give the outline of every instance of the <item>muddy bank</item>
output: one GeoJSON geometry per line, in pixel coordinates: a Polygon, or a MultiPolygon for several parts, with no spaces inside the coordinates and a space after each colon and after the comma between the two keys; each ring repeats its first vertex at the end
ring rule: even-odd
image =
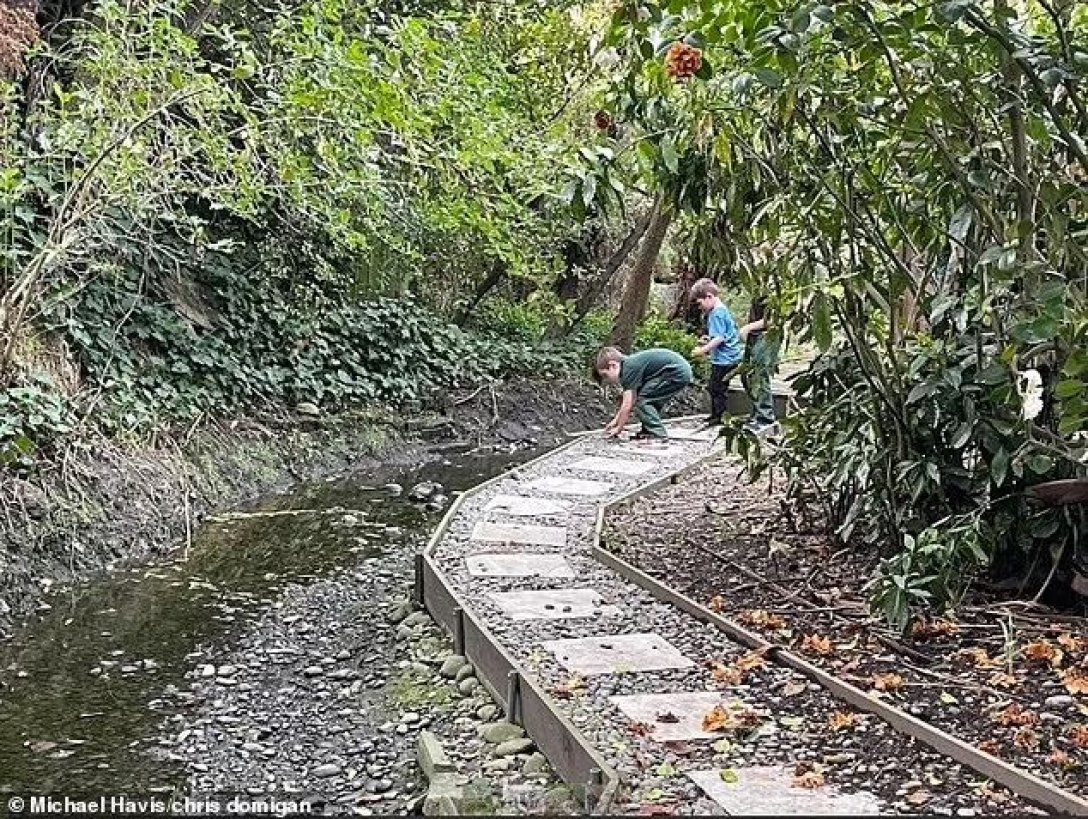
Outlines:
{"type": "MultiPolygon", "coordinates": [[[[7,479],[0,488],[0,639],[10,635],[13,624],[33,611],[44,591],[111,569],[163,555],[187,541],[200,521],[216,511],[291,484],[336,473],[365,473],[381,466],[411,467],[437,457],[434,449],[488,446],[505,449],[551,444],[565,439],[565,432],[596,426],[608,419],[615,403],[587,381],[572,380],[558,383],[518,382],[445,395],[434,405],[410,416],[379,409],[332,418],[296,416],[215,424],[149,445],[126,447],[100,438],[70,449],[61,459],[30,480],[7,479]]],[[[702,397],[694,390],[676,412],[695,406],[702,397]]]]}

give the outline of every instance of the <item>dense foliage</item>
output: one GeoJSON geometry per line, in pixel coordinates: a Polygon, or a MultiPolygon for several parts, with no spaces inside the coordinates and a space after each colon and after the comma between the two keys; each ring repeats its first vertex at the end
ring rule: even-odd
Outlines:
{"type": "Polygon", "coordinates": [[[1088,71],[1088,13],[1074,3],[957,0],[933,4],[882,2],[820,4],[796,0],[632,2],[617,7],[598,59],[614,76],[609,115],[617,124],[585,172],[599,192],[624,179],[659,189],[702,230],[696,251],[772,297],[775,313],[824,352],[810,374],[798,382],[802,411],[787,422],[787,444],[779,461],[791,475],[794,490],[821,500],[841,539],[891,551],[874,600],[890,619],[905,624],[911,604],[952,602],[974,570],[996,559],[1015,563],[1047,552],[1068,568],[1084,520],[1075,507],[1051,508],[1030,501],[1023,490],[1034,484],[1088,472],[1088,260],[1084,240],[1088,233],[1088,112],[1082,95],[1088,71]]]}
{"type": "MultiPolygon", "coordinates": [[[[438,386],[572,365],[582,347],[557,351],[526,338],[501,339],[480,320],[468,334],[451,325],[483,281],[546,294],[562,264],[562,240],[581,230],[557,196],[579,135],[570,118],[582,116],[576,95],[588,26],[564,10],[499,3],[480,9],[395,10],[383,4],[325,0],[233,7],[166,0],[141,7],[119,0],[84,5],[82,17],[43,26],[43,40],[25,57],[9,42],[0,85],[0,367],[6,391],[0,446],[7,460],[20,460],[86,422],[109,431],[139,431],[210,415],[310,402],[332,410],[374,400],[403,402],[438,386]]],[[[534,313],[547,317],[548,300],[534,313]]]]}

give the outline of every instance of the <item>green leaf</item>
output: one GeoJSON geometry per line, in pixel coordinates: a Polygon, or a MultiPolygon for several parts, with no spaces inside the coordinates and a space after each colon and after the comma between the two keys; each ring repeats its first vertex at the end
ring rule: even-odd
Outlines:
{"type": "Polygon", "coordinates": [[[1055,389],[1055,395],[1060,399],[1066,399],[1078,396],[1084,396],[1086,391],[1086,386],[1080,379],[1069,379],[1059,382],[1055,389]]]}
{"type": "Polygon", "coordinates": [[[834,17],[834,13],[831,8],[825,5],[817,5],[812,9],[811,13],[820,20],[825,23],[830,23],[834,17]]]}
{"type": "Polygon", "coordinates": [[[678,158],[675,147],[670,137],[665,137],[661,143],[661,153],[663,161],[669,171],[675,174],[678,172],[678,158]]]}
{"type": "Polygon", "coordinates": [[[734,785],[739,782],[739,775],[734,768],[721,769],[719,776],[722,781],[727,784],[734,785]]]}
{"type": "Polygon", "coordinates": [[[990,463],[991,475],[995,487],[1001,487],[1004,483],[1008,470],[1010,457],[1008,452],[1002,445],[994,455],[990,463]]]}
{"type": "Polygon", "coordinates": [[[811,23],[811,16],[808,10],[803,8],[794,13],[792,20],[791,27],[795,33],[801,34],[807,31],[811,23]]]}
{"type": "Polygon", "coordinates": [[[962,449],[970,439],[973,429],[973,425],[969,422],[965,422],[958,427],[951,440],[951,446],[955,449],[962,449]]]}
{"type": "Polygon", "coordinates": [[[780,88],[783,84],[783,78],[775,71],[768,68],[755,68],[753,72],[758,80],[766,86],[775,89],[780,88]]]}

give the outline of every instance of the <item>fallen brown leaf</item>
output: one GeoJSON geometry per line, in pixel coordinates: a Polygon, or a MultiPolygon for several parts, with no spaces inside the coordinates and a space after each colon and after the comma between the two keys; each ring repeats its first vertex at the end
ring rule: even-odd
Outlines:
{"type": "Polygon", "coordinates": [[[1054,750],[1047,758],[1047,762],[1052,765],[1066,771],[1079,767],[1079,764],[1070,757],[1069,754],[1061,750],[1054,750]]]}
{"type": "Polygon", "coordinates": [[[632,722],[627,727],[627,731],[637,736],[648,736],[655,730],[655,726],[644,722],[632,722]]]}
{"type": "Polygon", "coordinates": [[[1002,748],[1000,743],[994,740],[983,740],[978,745],[979,749],[985,752],[998,757],[1002,756],[1002,748]]]}
{"type": "Polygon", "coordinates": [[[1057,638],[1057,641],[1061,647],[1070,653],[1080,653],[1088,650],[1088,639],[1079,636],[1075,636],[1068,632],[1060,634],[1057,638]]]}
{"type": "Polygon", "coordinates": [[[986,650],[980,647],[975,647],[962,650],[955,655],[958,662],[962,664],[969,664],[979,668],[995,667],[999,665],[998,661],[990,658],[986,650]]]}
{"type": "Polygon", "coordinates": [[[876,690],[892,692],[898,690],[903,687],[905,681],[903,677],[894,673],[886,673],[873,676],[873,686],[876,690]]]}
{"type": "Polygon", "coordinates": [[[1022,650],[1022,654],[1030,663],[1038,665],[1048,664],[1055,668],[1061,665],[1064,653],[1046,640],[1042,640],[1026,644],[1022,650]]]}
{"type": "Polygon", "coordinates": [[[994,716],[994,721],[1003,726],[1031,727],[1039,724],[1039,717],[1035,712],[1024,708],[1019,703],[1012,703],[994,716]]]}
{"type": "Polygon", "coordinates": [[[709,608],[714,612],[719,613],[723,611],[725,607],[725,601],[723,595],[716,595],[709,601],[709,608]]]}
{"type": "Polygon", "coordinates": [[[728,685],[739,685],[743,680],[743,673],[733,666],[727,666],[719,663],[712,666],[712,676],[718,682],[728,685]]]}
{"type": "Polygon", "coordinates": [[[919,640],[928,640],[938,637],[949,636],[957,634],[961,631],[960,627],[955,623],[948,620],[938,619],[931,622],[923,620],[919,620],[914,623],[911,630],[912,636],[919,640]]]}
{"type": "Polygon", "coordinates": [[[1062,683],[1071,694],[1080,695],[1088,694],[1088,672],[1080,668],[1070,668],[1063,673],[1061,677],[1062,683]]]}
{"type": "Polygon", "coordinates": [[[810,771],[794,778],[793,787],[809,789],[814,789],[822,787],[825,783],[825,779],[823,774],[816,771],[810,771]]]}
{"type": "Polygon", "coordinates": [[[802,642],[801,648],[809,652],[825,656],[832,654],[834,649],[829,638],[825,636],[813,635],[806,635],[802,642]]]}
{"type": "Polygon", "coordinates": [[[1037,733],[1028,728],[1024,728],[1016,733],[1014,740],[1015,745],[1025,751],[1031,751],[1035,750],[1039,747],[1040,739],[1037,733]]]}
{"type": "Polygon", "coordinates": [[[671,724],[679,723],[680,719],[678,716],[671,712],[666,711],[661,713],[656,714],[655,718],[657,722],[671,724]]]}
{"type": "Polygon", "coordinates": [[[782,695],[785,697],[791,697],[801,693],[806,690],[806,686],[804,683],[796,682],[789,682],[782,688],[782,695]]]}
{"type": "Polygon", "coordinates": [[[829,719],[829,726],[834,731],[840,731],[854,728],[857,722],[857,718],[855,714],[847,712],[834,712],[829,719]]]}
{"type": "Polygon", "coordinates": [[[740,726],[738,722],[730,712],[722,706],[718,705],[703,717],[702,724],[703,730],[709,732],[716,732],[732,730],[740,726]]]}
{"type": "Polygon", "coordinates": [[[1071,743],[1076,747],[1083,750],[1088,749],[1088,725],[1084,724],[1079,724],[1071,729],[1069,736],[1071,743]]]}
{"type": "Polygon", "coordinates": [[[743,610],[738,615],[738,620],[743,624],[767,630],[778,630],[786,628],[788,624],[787,620],[780,616],[761,609],[754,610],[743,610]]]}
{"type": "Polygon", "coordinates": [[[766,662],[763,656],[764,652],[758,651],[752,651],[740,658],[736,664],[737,669],[744,673],[752,671],[765,666],[766,662]]]}
{"type": "Polygon", "coordinates": [[[994,687],[1001,688],[1012,688],[1016,687],[1020,684],[1020,680],[1014,676],[1004,672],[996,672],[988,678],[988,684],[994,687]]]}

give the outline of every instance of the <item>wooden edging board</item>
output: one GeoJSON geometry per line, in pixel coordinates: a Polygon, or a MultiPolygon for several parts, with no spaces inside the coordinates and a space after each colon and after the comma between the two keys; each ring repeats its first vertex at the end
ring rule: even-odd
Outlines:
{"type": "Polygon", "coordinates": [[[502,703],[508,719],[518,721],[562,778],[578,793],[584,793],[588,808],[591,792],[595,797],[590,810],[597,815],[608,813],[619,786],[618,774],[570,721],[560,711],[556,703],[524,670],[473,612],[466,602],[454,589],[434,559],[434,552],[466,499],[516,472],[576,445],[580,440],[575,439],[459,494],[447,510],[425,546],[417,562],[416,587],[417,601],[460,643],[458,647],[476,667],[478,678],[495,700],[502,703]],[[511,701],[511,692],[515,692],[515,701],[511,701]]]}

